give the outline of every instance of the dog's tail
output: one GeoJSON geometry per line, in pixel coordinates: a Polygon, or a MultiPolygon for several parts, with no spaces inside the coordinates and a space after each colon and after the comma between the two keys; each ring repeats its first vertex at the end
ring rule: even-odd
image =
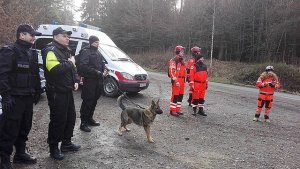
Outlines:
{"type": "Polygon", "coordinates": [[[119,107],[123,110],[126,108],[123,104],[122,101],[125,96],[126,93],[124,93],[118,97],[117,102],[119,107]]]}

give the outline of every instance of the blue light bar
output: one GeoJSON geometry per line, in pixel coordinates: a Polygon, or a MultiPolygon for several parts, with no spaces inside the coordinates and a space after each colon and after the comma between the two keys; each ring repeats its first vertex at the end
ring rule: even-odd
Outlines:
{"type": "Polygon", "coordinates": [[[87,28],[99,31],[101,31],[101,28],[90,25],[82,23],[81,21],[79,24],[80,27],[87,28]]]}

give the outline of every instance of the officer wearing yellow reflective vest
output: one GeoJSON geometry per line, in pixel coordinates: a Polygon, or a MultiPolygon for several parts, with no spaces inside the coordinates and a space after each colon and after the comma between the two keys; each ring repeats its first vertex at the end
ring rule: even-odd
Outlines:
{"type": "Polygon", "coordinates": [[[48,142],[50,149],[50,156],[55,159],[60,160],[64,159],[64,155],[60,152],[75,151],[80,150],[80,145],[73,144],[71,141],[75,124],[76,116],[73,94],[72,91],[78,89],[78,83],[75,82],[75,61],[74,56],[71,56],[69,46],[68,48],[70,36],[72,33],[71,31],[67,31],[58,26],[53,32],[53,40],[46,48],[42,50],[43,61],[44,65],[44,70],[46,81],[46,91],[48,102],[50,109],[50,120],[48,132],[48,142]],[[58,148],[58,143],[62,141],[61,149],[58,148]]]}

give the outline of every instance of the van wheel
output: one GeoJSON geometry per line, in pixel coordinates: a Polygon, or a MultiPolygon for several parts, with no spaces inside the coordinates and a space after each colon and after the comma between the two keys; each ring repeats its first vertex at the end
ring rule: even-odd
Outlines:
{"type": "Polygon", "coordinates": [[[105,95],[110,97],[114,97],[118,95],[118,84],[114,78],[110,77],[108,78],[106,78],[103,83],[103,88],[105,95]]]}

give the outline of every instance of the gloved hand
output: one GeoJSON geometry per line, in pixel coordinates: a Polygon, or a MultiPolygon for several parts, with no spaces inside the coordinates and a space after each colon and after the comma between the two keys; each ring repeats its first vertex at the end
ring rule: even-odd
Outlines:
{"type": "Polygon", "coordinates": [[[273,83],[269,83],[269,86],[273,88],[275,87],[275,83],[271,82],[273,83]]]}
{"type": "Polygon", "coordinates": [[[37,93],[33,95],[33,103],[36,105],[40,100],[41,94],[39,93],[37,93]]]}
{"type": "Polygon", "coordinates": [[[2,108],[3,112],[10,113],[13,111],[13,102],[12,97],[8,94],[3,94],[1,95],[2,97],[2,108]]]}

